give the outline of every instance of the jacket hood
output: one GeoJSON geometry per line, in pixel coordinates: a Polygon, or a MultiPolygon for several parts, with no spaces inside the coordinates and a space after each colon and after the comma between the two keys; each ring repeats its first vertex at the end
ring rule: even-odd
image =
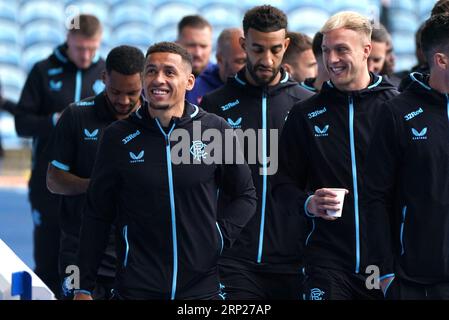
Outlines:
{"type": "MultiPolygon", "coordinates": [[[[57,60],[60,64],[67,65],[65,64],[71,65],[76,68],[77,68],[75,64],[68,58],[67,51],[67,43],[64,43],[55,48],[55,49],[51,55],[50,57],[53,59],[57,60]]],[[[99,50],[98,50],[94,58],[93,58],[91,66],[90,65],[88,69],[97,64],[100,60],[100,55],[99,50]]]]}
{"type": "Polygon", "coordinates": [[[278,94],[283,91],[286,87],[298,86],[297,82],[292,80],[287,72],[282,68],[280,70],[281,75],[281,79],[277,85],[271,86],[254,86],[249,83],[245,75],[246,67],[243,67],[233,78],[229,78],[228,81],[231,84],[240,88],[244,87],[246,92],[255,95],[260,96],[261,92],[265,90],[268,96],[273,96],[278,94]]]}
{"type": "Polygon", "coordinates": [[[302,82],[301,81],[300,86],[312,92],[316,92],[318,91],[314,86],[314,85],[316,78],[307,78],[302,82]]]}
{"type": "Polygon", "coordinates": [[[336,88],[330,79],[329,81],[323,83],[322,90],[323,93],[329,92],[331,91],[335,93],[336,92],[345,97],[349,95],[356,97],[363,97],[372,93],[375,92],[391,90],[397,90],[395,86],[382,76],[374,74],[370,72],[370,76],[371,80],[369,85],[365,88],[360,90],[352,91],[342,91],[336,88]]]}
{"type": "MultiPolygon", "coordinates": [[[[160,130],[157,122],[155,118],[151,117],[149,110],[149,103],[145,99],[140,108],[130,115],[128,120],[140,126],[145,127],[151,130],[160,130]]],[[[185,106],[183,115],[180,117],[173,117],[168,126],[171,127],[174,123],[178,127],[182,127],[191,122],[199,120],[207,113],[196,105],[192,104],[185,100],[185,106]]]]}
{"type": "Polygon", "coordinates": [[[449,100],[449,95],[441,93],[434,89],[430,87],[429,82],[430,75],[417,72],[413,72],[408,75],[411,80],[410,85],[406,88],[404,92],[410,92],[415,95],[418,91],[420,95],[426,95],[427,100],[430,96],[433,101],[434,100],[436,104],[445,103],[449,100]]]}

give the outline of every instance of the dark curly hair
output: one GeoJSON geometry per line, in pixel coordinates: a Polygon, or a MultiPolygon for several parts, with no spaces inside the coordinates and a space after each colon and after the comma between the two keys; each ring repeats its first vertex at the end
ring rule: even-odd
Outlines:
{"type": "Polygon", "coordinates": [[[440,0],[436,2],[431,12],[431,16],[433,16],[435,15],[449,12],[449,0],[440,0]]]}
{"type": "Polygon", "coordinates": [[[112,49],[108,54],[106,60],[106,70],[109,75],[112,70],[124,75],[132,75],[143,72],[145,58],[141,50],[135,47],[125,45],[121,45],[112,49]]]}
{"type": "Polygon", "coordinates": [[[283,29],[287,30],[288,21],[285,13],[279,9],[269,5],[264,5],[260,6],[257,6],[247,11],[243,19],[243,26],[244,34],[247,35],[249,29],[252,28],[258,31],[263,32],[274,32],[283,29]]]}
{"type": "Polygon", "coordinates": [[[145,57],[148,58],[149,55],[153,53],[157,53],[162,52],[171,53],[180,55],[183,61],[187,63],[191,68],[192,66],[192,58],[190,54],[185,48],[178,44],[173,42],[160,42],[152,45],[148,49],[145,57]]]}
{"type": "Polygon", "coordinates": [[[432,64],[434,54],[439,51],[448,54],[449,52],[449,13],[445,13],[443,14],[438,14],[430,17],[425,23],[422,30],[421,35],[421,47],[426,57],[429,64],[432,64]]]}

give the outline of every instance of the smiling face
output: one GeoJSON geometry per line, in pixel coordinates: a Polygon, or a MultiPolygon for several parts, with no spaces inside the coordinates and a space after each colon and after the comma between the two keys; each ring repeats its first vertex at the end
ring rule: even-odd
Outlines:
{"type": "Polygon", "coordinates": [[[167,110],[174,107],[183,107],[186,90],[192,90],[195,80],[191,68],[187,62],[183,61],[181,56],[175,53],[163,52],[153,52],[147,58],[144,74],[144,91],[146,99],[150,102],[150,108],[157,110],[167,110]]]}
{"type": "Polygon", "coordinates": [[[274,85],[278,83],[280,79],[280,74],[279,72],[283,56],[288,46],[290,40],[286,37],[286,33],[285,29],[272,32],[263,32],[250,28],[247,33],[245,39],[241,38],[241,43],[247,54],[247,60],[246,67],[250,82],[259,86],[268,85],[274,85]]]}
{"type": "Polygon", "coordinates": [[[330,78],[337,88],[344,91],[358,90],[364,88],[366,84],[365,81],[368,74],[367,60],[371,51],[371,45],[367,37],[351,29],[340,28],[324,33],[322,46],[323,52],[323,61],[329,74],[330,78]]]}

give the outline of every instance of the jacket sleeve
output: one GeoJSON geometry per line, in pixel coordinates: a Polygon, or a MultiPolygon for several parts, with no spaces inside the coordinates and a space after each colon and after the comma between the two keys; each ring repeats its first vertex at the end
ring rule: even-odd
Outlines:
{"type": "Polygon", "coordinates": [[[35,65],[28,76],[15,112],[15,125],[18,136],[25,137],[30,137],[49,136],[54,126],[53,118],[53,114],[43,114],[43,106],[44,100],[42,97],[45,91],[43,84],[43,80],[38,65],[35,65]]]}
{"type": "Polygon", "coordinates": [[[117,157],[117,147],[112,143],[118,139],[112,139],[107,129],[100,141],[96,159],[87,193],[87,201],[83,217],[80,238],[80,245],[78,255],[78,261],[80,269],[80,290],[85,291],[92,292],[94,287],[97,273],[104,251],[106,247],[111,227],[116,215],[114,199],[117,199],[116,191],[120,183],[118,176],[116,161],[117,157]]]}
{"type": "Polygon", "coordinates": [[[371,144],[367,155],[364,173],[364,187],[361,196],[361,203],[366,221],[365,225],[369,251],[368,254],[369,259],[368,264],[379,266],[381,277],[394,274],[393,263],[392,224],[395,219],[393,215],[395,204],[394,200],[397,190],[397,176],[399,160],[401,153],[401,145],[398,132],[398,127],[392,112],[388,104],[384,104],[383,112],[378,118],[371,144]]]}
{"type": "Polygon", "coordinates": [[[76,142],[73,125],[74,125],[74,115],[72,108],[68,107],[63,112],[53,132],[52,132],[50,140],[46,147],[50,157],[51,164],[60,169],[66,171],[71,171],[75,156],[76,142]]]}
{"type": "Polygon", "coordinates": [[[304,119],[300,111],[301,104],[297,104],[290,113],[282,131],[279,143],[279,165],[278,172],[272,177],[272,194],[280,208],[280,212],[284,212],[288,214],[305,214],[312,218],[305,209],[309,196],[314,192],[308,193],[306,189],[309,164],[309,158],[307,155],[307,142],[305,138],[304,127],[305,129],[304,119]]]}
{"type": "MultiPolygon", "coordinates": [[[[241,149],[235,134],[233,134],[234,144],[236,146],[232,164],[227,164],[223,161],[219,168],[218,177],[219,192],[218,209],[218,223],[222,231],[225,247],[230,247],[237,238],[241,231],[253,216],[256,210],[257,202],[257,198],[255,189],[252,178],[251,171],[244,159],[243,153],[241,149]]],[[[228,130],[232,130],[223,119],[223,127],[228,130]]],[[[223,160],[225,157],[225,152],[228,151],[223,148],[223,160]]]]}

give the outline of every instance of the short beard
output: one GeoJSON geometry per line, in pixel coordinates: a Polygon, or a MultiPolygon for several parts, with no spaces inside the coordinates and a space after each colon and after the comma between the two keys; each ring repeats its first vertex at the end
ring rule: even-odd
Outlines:
{"type": "Polygon", "coordinates": [[[167,105],[155,106],[151,103],[149,103],[149,107],[154,110],[160,110],[158,111],[166,110],[170,109],[170,105],[167,105]]]}
{"type": "Polygon", "coordinates": [[[267,85],[273,81],[276,77],[280,70],[280,66],[276,69],[271,69],[274,71],[272,77],[266,80],[260,79],[257,75],[255,68],[259,66],[255,65],[257,66],[253,66],[251,62],[248,59],[246,66],[247,69],[253,79],[258,85],[262,86],[267,85]]]}

